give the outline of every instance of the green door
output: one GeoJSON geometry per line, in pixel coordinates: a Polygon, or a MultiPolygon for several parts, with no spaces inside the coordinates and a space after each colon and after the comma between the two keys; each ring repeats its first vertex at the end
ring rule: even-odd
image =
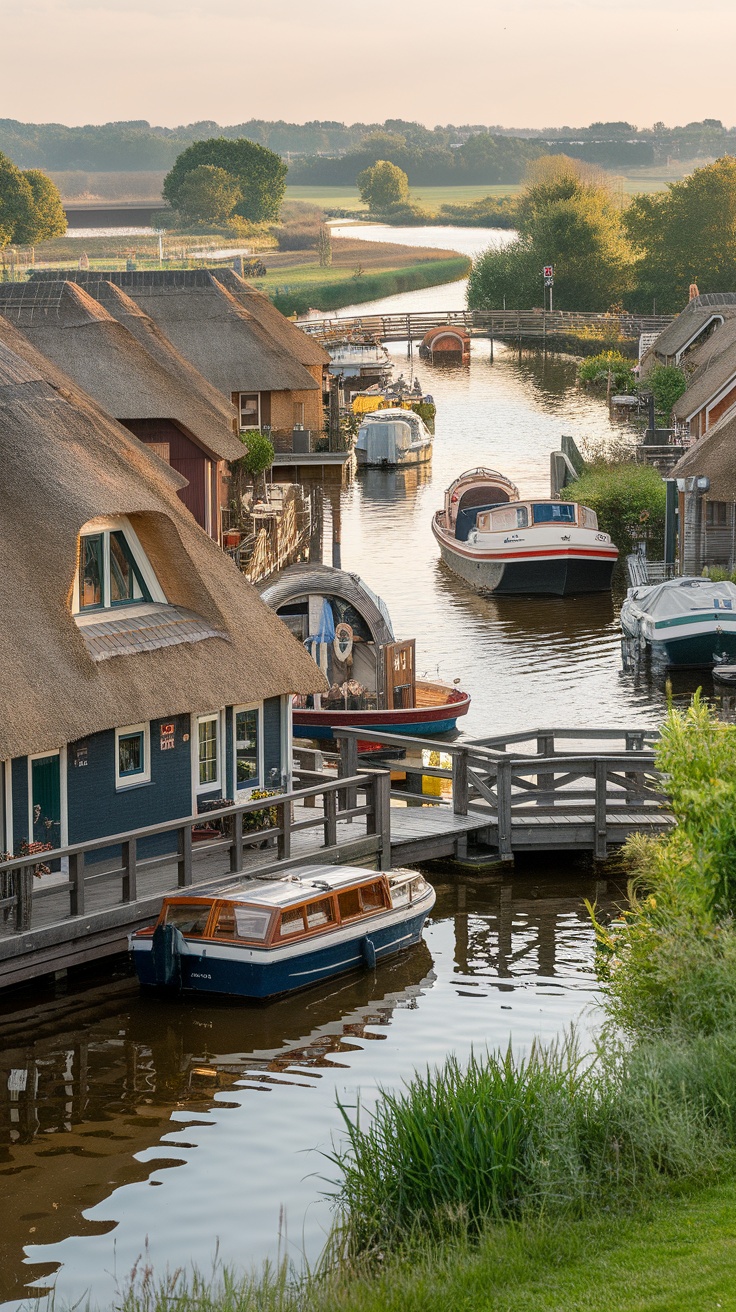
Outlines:
{"type": "Polygon", "coordinates": [[[32,841],[48,843],[55,848],[61,845],[61,794],[60,755],[57,753],[31,760],[32,841]]]}

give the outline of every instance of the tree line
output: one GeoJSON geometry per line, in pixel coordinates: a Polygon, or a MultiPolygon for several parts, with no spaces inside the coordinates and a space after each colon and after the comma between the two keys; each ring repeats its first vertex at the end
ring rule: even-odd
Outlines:
{"type": "Polygon", "coordinates": [[[491,248],[476,260],[470,276],[468,298],[471,308],[483,309],[540,307],[544,304],[543,267],[554,265],[554,304],[557,309],[603,311],[617,307],[645,313],[677,313],[687,302],[693,283],[702,292],[736,292],[736,158],[725,156],[693,172],[681,182],[670,183],[663,192],[637,195],[626,206],[602,173],[566,156],[545,156],[531,163],[521,194],[513,205],[516,238],[503,248],[491,248]]]}
{"type": "Polygon", "coordinates": [[[528,160],[544,153],[563,153],[608,167],[620,168],[736,153],[736,132],[713,118],[672,128],[659,123],[641,130],[626,122],[594,123],[586,127],[536,130],[474,124],[426,126],[397,118],[374,124],[314,120],[303,124],[253,119],[226,127],[209,120],[168,128],[137,120],[71,127],[56,123],[36,124],[0,118],[0,149],[23,169],[102,171],[169,170],[182,150],[205,138],[248,139],[293,160],[291,180],[325,184],[352,182],[357,172],[383,158],[406,170],[412,185],[509,182],[518,181],[528,160]],[[375,137],[384,138],[380,150],[375,137]]]}

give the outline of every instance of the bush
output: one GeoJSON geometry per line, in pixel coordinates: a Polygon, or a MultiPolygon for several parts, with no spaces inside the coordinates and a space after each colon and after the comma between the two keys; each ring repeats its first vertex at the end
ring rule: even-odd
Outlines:
{"type": "Polygon", "coordinates": [[[612,390],[620,393],[634,392],[633,361],[616,351],[610,350],[587,358],[578,365],[577,373],[578,381],[607,386],[610,375],[612,390]]]}
{"type": "Polygon", "coordinates": [[[646,535],[653,557],[663,552],[666,493],[664,481],[655,469],[647,465],[599,460],[585,466],[579,478],[565,489],[565,498],[586,505],[596,512],[601,530],[608,533],[623,555],[630,553],[639,539],[646,535]]]}
{"type": "Polygon", "coordinates": [[[669,418],[673,407],[687,389],[687,379],[683,371],[679,367],[656,364],[646,378],[644,385],[654,394],[656,410],[664,414],[669,418]]]}

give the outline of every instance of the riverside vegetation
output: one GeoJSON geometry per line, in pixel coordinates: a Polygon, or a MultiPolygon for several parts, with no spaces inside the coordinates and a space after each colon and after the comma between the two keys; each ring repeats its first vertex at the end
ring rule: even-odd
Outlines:
{"type": "Polygon", "coordinates": [[[476,1053],[464,1068],[454,1059],[417,1075],[399,1092],[383,1093],[372,1116],[344,1106],[345,1140],[334,1149],[336,1224],[320,1270],[298,1278],[283,1264],[245,1280],[216,1267],[209,1277],[176,1272],[159,1281],[149,1267],[136,1273],[121,1303],[126,1312],[163,1312],[174,1297],[180,1308],[298,1312],[443,1312],[448,1308],[478,1312],[634,1312],[646,1309],[736,1308],[735,1224],[736,1168],[736,727],[719,723],[698,694],[684,713],[670,707],[657,752],[678,825],[666,838],[632,838],[624,855],[633,873],[626,906],[612,924],[600,924],[593,906],[604,1019],[592,1046],[583,1047],[572,1034],[556,1045],[535,1047],[525,1058],[506,1052],[476,1053]]]}

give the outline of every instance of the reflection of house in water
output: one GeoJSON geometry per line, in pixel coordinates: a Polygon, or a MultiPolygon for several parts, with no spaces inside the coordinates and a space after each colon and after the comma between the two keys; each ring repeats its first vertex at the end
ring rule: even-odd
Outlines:
{"type": "Polygon", "coordinates": [[[134,1156],[159,1144],[163,1135],[186,1128],[171,1119],[173,1110],[196,1117],[214,1109],[213,1096],[222,1088],[283,1080],[290,1071],[318,1070],[339,1064],[340,1055],[381,1036],[370,1029],[389,1025],[396,1010],[414,1007],[434,979],[430,952],[424,942],[378,971],[318,987],[297,999],[287,997],[266,1007],[170,1005],[140,995],[137,986],[126,980],[0,1018],[0,1172],[5,1178],[6,1206],[0,1244],[0,1300],[23,1296],[29,1280],[43,1281],[56,1267],[24,1262],[24,1246],[56,1244],[70,1235],[100,1234],[115,1228],[115,1221],[89,1221],[83,1213],[110,1196],[114,1188],[146,1179],[153,1171],[182,1161],[176,1142],[161,1144],[162,1154],[143,1163],[134,1156]]]}

